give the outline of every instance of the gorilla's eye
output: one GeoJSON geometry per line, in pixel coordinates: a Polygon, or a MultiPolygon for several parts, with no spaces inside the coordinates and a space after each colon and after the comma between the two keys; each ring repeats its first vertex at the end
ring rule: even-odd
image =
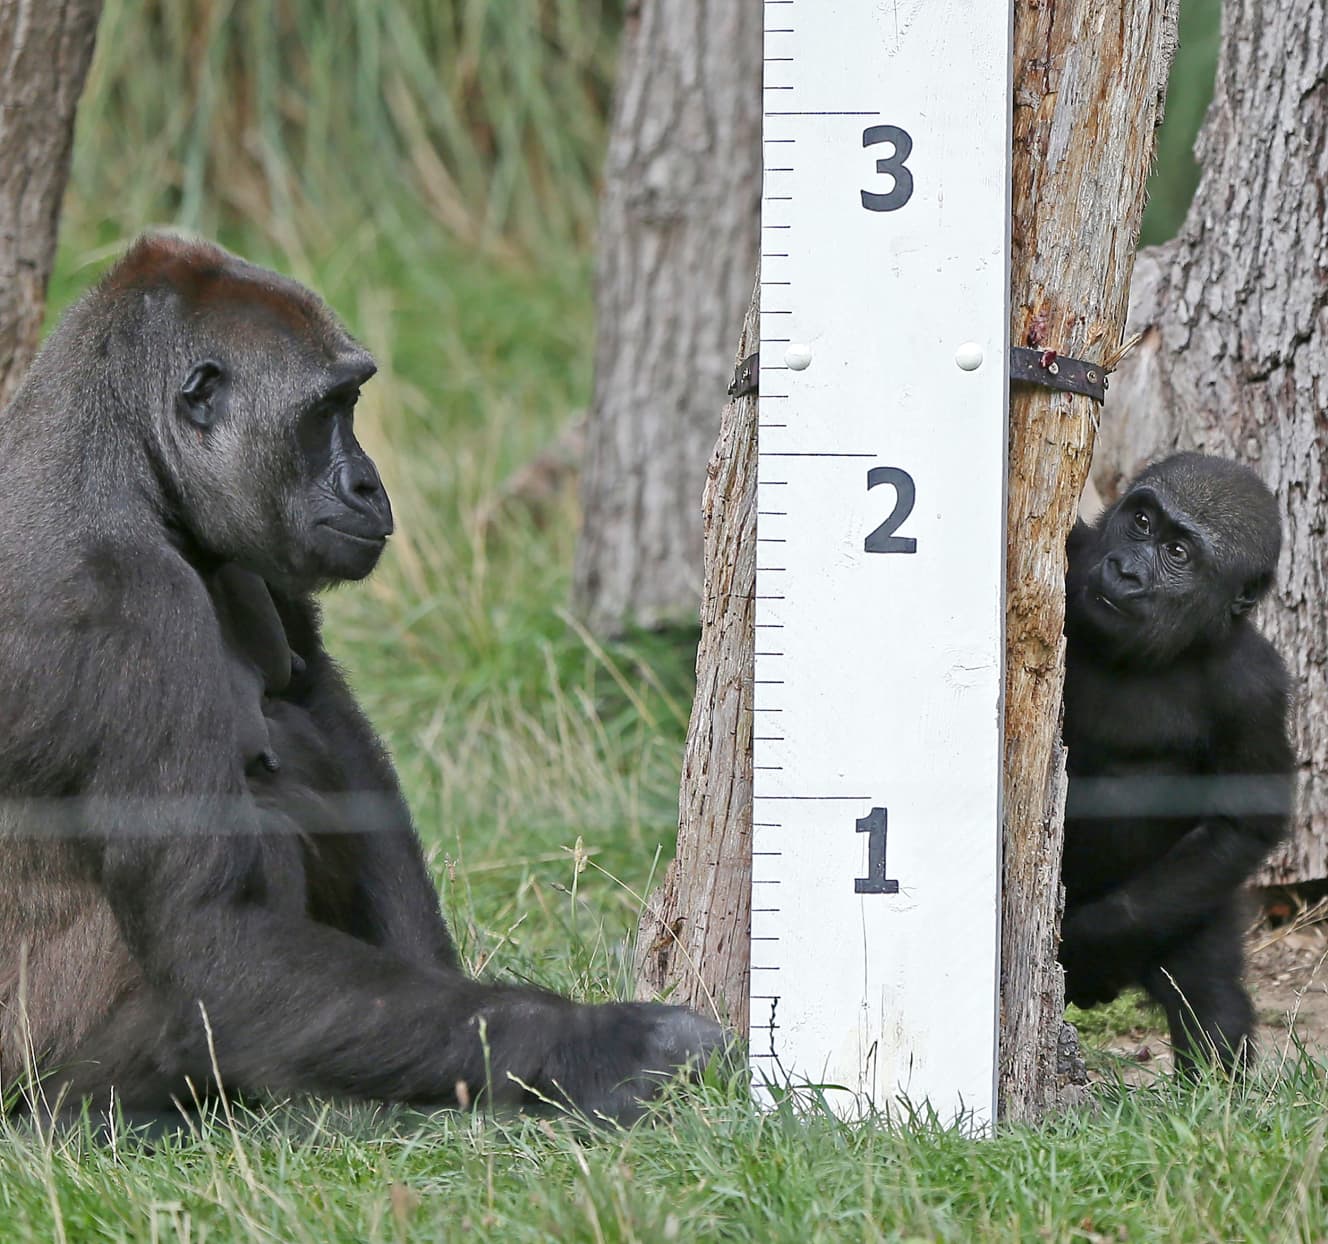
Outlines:
{"type": "Polygon", "coordinates": [[[1168,558],[1178,565],[1185,565],[1190,559],[1190,553],[1188,547],[1181,541],[1171,541],[1166,544],[1165,549],[1168,558]]]}
{"type": "Polygon", "coordinates": [[[1140,510],[1134,514],[1133,521],[1135,528],[1142,533],[1148,533],[1151,529],[1151,524],[1148,514],[1144,511],[1140,510]]]}

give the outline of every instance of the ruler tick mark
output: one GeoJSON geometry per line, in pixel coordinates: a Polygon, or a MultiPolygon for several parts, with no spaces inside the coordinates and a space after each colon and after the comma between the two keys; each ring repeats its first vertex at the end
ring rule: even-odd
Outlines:
{"type": "Polygon", "coordinates": [[[816,795],[767,795],[755,794],[753,799],[772,801],[840,801],[863,802],[870,800],[870,796],[816,795]]]}

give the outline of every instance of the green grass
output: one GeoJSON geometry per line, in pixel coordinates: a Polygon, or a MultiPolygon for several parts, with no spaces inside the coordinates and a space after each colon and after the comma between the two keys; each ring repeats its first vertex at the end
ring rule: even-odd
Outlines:
{"type": "MultiPolygon", "coordinates": [[[[592,336],[588,234],[618,7],[561,0],[456,3],[277,0],[270,6],[107,2],[99,56],[85,107],[52,302],[54,311],[96,276],[140,226],[161,221],[199,227],[317,287],[377,354],[382,372],[367,389],[360,427],[393,493],[401,528],[378,575],[327,600],[330,639],[395,755],[467,963],[488,975],[527,978],[594,1000],[627,992],[627,938],[642,895],[671,853],[695,635],[638,636],[601,648],[565,612],[577,506],[569,486],[532,508],[503,503],[508,479],[560,435],[588,401],[592,336]],[[411,110],[431,116],[426,148],[401,127],[411,110]],[[401,51],[414,36],[434,72],[401,51]]],[[[1328,1094],[1323,1068],[1304,1058],[1239,1091],[1220,1084],[1098,1089],[1095,1108],[978,1143],[935,1129],[842,1124],[819,1113],[756,1112],[735,1084],[709,1084],[630,1133],[588,1133],[560,1124],[300,1106],[206,1125],[194,1138],[149,1149],[8,1129],[0,1149],[0,1241],[172,1241],[633,1240],[1317,1240],[1328,1231],[1323,1151],[1328,1094]]],[[[1130,1000],[1076,1019],[1098,1044],[1146,1018],[1130,1000]]]]}
{"type": "Polygon", "coordinates": [[[975,1141],[922,1124],[911,1130],[839,1122],[818,1111],[755,1113],[730,1086],[708,1086],[630,1132],[589,1135],[565,1124],[449,1116],[429,1120],[309,1108],[204,1125],[194,1137],[143,1152],[130,1144],[94,1147],[74,1133],[51,1139],[11,1132],[0,1157],[0,1216],[6,1239],[359,1242],[474,1238],[507,1241],[835,1241],[839,1240],[1308,1241],[1321,1239],[1328,1219],[1328,1164],[1324,1160],[1328,1097],[1322,1067],[1295,1061],[1274,1081],[1236,1090],[1216,1082],[1185,1090],[1168,1082],[1143,1090],[1102,1089],[1093,1107],[1034,1128],[1008,1128],[992,1140],[975,1141]]]}

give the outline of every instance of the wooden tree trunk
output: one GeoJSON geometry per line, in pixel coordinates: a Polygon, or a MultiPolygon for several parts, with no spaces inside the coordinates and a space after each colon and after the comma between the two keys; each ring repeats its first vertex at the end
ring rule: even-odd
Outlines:
{"type": "Polygon", "coordinates": [[[69,170],[76,110],[94,48],[102,0],[0,0],[0,353],[0,410],[7,403],[36,349],[55,252],[60,208],[69,170]]]}
{"type": "MultiPolygon", "coordinates": [[[[637,943],[637,990],[643,998],[668,993],[673,1000],[718,1016],[742,1032],[747,1027],[751,872],[753,671],[755,603],[757,398],[752,394],[732,400],[724,408],[703,495],[705,581],[701,602],[701,637],[697,658],[697,690],[686,743],[681,784],[678,850],[663,886],[651,897],[641,922],[637,943]]],[[[759,337],[759,270],[738,346],[739,361],[756,351],[759,337]]]]}
{"type": "Polygon", "coordinates": [[[1328,462],[1324,447],[1324,411],[1328,401],[1328,218],[1324,192],[1328,177],[1328,26],[1321,0],[1287,0],[1277,5],[1229,0],[1223,9],[1223,41],[1213,99],[1197,149],[1204,172],[1182,232],[1174,241],[1140,254],[1132,300],[1131,327],[1145,336],[1114,379],[1093,474],[1103,497],[1112,498],[1141,465],[1178,448],[1197,448],[1249,462],[1276,492],[1283,513],[1284,543],[1276,589],[1259,623],[1287,660],[1296,694],[1292,726],[1302,773],[1293,838],[1266,866],[1260,880],[1270,884],[1328,878],[1328,545],[1328,462]]]}
{"type": "MultiPolygon", "coordinates": [[[[1074,0],[1050,5],[1018,0],[1015,27],[1012,293],[1011,341],[1101,363],[1120,342],[1148,172],[1176,38],[1177,0],[1142,4],[1121,0],[1074,0]]],[[[1056,958],[1061,898],[1059,882],[1066,780],[1059,726],[1064,672],[1064,550],[1090,463],[1096,410],[1090,399],[1020,387],[1011,398],[1007,535],[1007,632],[1004,889],[1002,935],[1001,1113],[1006,1120],[1031,1119],[1054,1105],[1064,1085],[1063,980],[1056,958]]]]}
{"type": "MultiPolygon", "coordinates": [[[[1120,342],[1131,263],[1176,29],[1176,2],[1135,5],[1123,0],[1061,0],[1054,6],[1018,0],[1015,25],[1012,340],[1099,362],[1120,342]]],[[[1063,671],[1064,547],[1089,465],[1096,408],[1089,400],[1039,389],[1016,393],[1011,404],[1008,546],[1005,881],[1002,1000],[1001,1110],[1005,1120],[1031,1119],[1058,1101],[1074,1062],[1063,1038],[1063,981],[1055,956],[1060,903],[1059,875],[1065,782],[1059,723],[1063,671]]],[[[750,810],[750,714],[742,715],[739,689],[751,684],[756,404],[745,399],[727,407],[707,497],[706,588],[698,683],[683,777],[678,861],[644,917],[638,941],[641,992],[662,992],[703,1007],[712,996],[739,1025],[745,1020],[745,941],[750,810]]],[[[750,313],[743,340],[754,335],[750,313]]]]}
{"type": "Polygon", "coordinates": [[[647,626],[695,619],[701,584],[702,536],[698,502],[730,372],[731,337],[743,314],[758,253],[761,153],[762,5],[752,0],[641,0],[639,16],[629,22],[606,170],[600,232],[595,383],[582,481],[583,523],[574,570],[574,606],[596,632],[615,633],[630,624],[647,626]]]}

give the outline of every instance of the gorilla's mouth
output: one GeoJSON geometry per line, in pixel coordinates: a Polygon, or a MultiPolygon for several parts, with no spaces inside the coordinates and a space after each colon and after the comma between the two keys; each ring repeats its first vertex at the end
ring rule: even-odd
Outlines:
{"type": "Polygon", "coordinates": [[[1125,616],[1123,610],[1114,602],[1101,592],[1095,593],[1095,600],[1111,612],[1119,616],[1125,616]]]}
{"type": "Polygon", "coordinates": [[[388,537],[387,533],[379,533],[368,535],[347,530],[330,522],[324,522],[319,525],[335,535],[350,542],[368,547],[380,548],[385,544],[388,537]]]}

